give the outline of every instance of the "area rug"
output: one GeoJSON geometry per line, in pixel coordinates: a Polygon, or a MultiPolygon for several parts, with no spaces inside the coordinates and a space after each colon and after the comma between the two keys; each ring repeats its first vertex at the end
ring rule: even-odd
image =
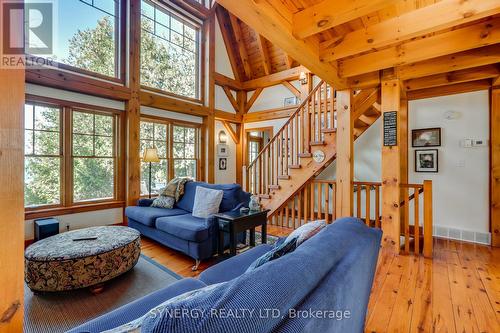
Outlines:
{"type": "Polygon", "coordinates": [[[115,279],[106,283],[104,291],[97,295],[93,295],[86,289],[68,292],[35,294],[25,285],[25,307],[24,333],[53,333],[64,332],[81,324],[141,297],[172,284],[181,278],[180,276],[142,254],[134,269],[115,279]]]}

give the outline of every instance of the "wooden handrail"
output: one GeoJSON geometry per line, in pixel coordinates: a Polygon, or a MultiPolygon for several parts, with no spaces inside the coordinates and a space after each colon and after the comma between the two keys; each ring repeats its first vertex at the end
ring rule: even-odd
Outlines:
{"type": "Polygon", "coordinates": [[[290,123],[291,121],[301,110],[310,100],[312,95],[314,95],[324,82],[322,79],[318,84],[311,92],[305,100],[301,102],[301,103],[294,112],[288,119],[284,124],[273,137],[264,147],[257,156],[249,165],[247,169],[247,170],[251,168],[255,165],[257,160],[263,155],[264,151],[268,149],[271,145],[278,137],[290,123]]]}

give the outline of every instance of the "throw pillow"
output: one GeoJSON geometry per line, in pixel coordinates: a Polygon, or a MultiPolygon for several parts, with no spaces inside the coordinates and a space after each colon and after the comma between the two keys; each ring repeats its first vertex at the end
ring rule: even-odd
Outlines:
{"type": "Polygon", "coordinates": [[[192,215],[199,218],[207,218],[212,215],[219,212],[219,207],[222,201],[224,192],[221,190],[216,190],[210,189],[200,186],[199,185],[196,189],[192,215]]]}
{"type": "Polygon", "coordinates": [[[297,246],[297,238],[289,240],[288,239],[284,242],[263,255],[257,259],[250,265],[246,271],[247,272],[251,271],[265,264],[266,263],[279,258],[295,250],[297,246]]]}
{"type": "Polygon", "coordinates": [[[295,230],[289,235],[285,241],[285,243],[293,239],[297,238],[297,246],[298,246],[308,239],[312,237],[322,230],[327,225],[325,220],[317,220],[319,221],[314,221],[303,225],[295,230]]]}
{"type": "Polygon", "coordinates": [[[151,205],[151,207],[161,208],[172,209],[175,203],[175,198],[167,196],[160,195],[159,197],[155,198],[151,205]]]}

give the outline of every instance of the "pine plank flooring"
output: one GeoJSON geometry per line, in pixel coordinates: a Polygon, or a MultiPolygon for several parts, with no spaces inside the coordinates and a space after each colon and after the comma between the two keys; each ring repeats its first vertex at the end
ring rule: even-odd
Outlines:
{"type": "MultiPolygon", "coordinates": [[[[379,260],[368,308],[365,332],[490,332],[495,333],[500,332],[500,249],[468,243],[434,238],[434,256],[433,260],[411,255],[394,256],[384,249],[380,251],[379,260]]],[[[166,248],[151,240],[143,239],[142,249],[144,254],[184,277],[196,277],[205,269],[214,264],[214,260],[202,262],[197,272],[190,271],[194,260],[176,251],[166,248]]],[[[286,236],[292,230],[268,225],[268,233],[277,236],[286,236]]]]}

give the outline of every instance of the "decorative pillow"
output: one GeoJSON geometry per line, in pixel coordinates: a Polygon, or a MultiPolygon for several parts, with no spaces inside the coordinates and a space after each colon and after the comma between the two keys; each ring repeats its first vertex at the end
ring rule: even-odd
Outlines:
{"type": "Polygon", "coordinates": [[[146,331],[149,331],[148,328],[143,327],[144,325],[149,326],[154,325],[156,319],[160,319],[163,312],[165,312],[167,307],[176,308],[176,307],[171,305],[177,302],[184,301],[202,294],[208,294],[213,290],[226,283],[226,282],[211,285],[202,288],[193,290],[177,296],[170,299],[152,309],[147,313],[141,317],[130,322],[122,325],[113,329],[102,332],[105,333],[138,333],[146,331]]]}
{"type": "Polygon", "coordinates": [[[160,195],[159,197],[155,198],[152,204],[151,203],[151,207],[163,208],[172,209],[175,203],[175,198],[173,197],[166,196],[160,195]]]}
{"type": "Polygon", "coordinates": [[[278,246],[274,248],[257,259],[250,265],[246,271],[247,272],[251,271],[265,264],[266,263],[279,258],[287,254],[292,252],[296,249],[297,245],[297,237],[288,241],[288,237],[287,240],[278,246]]]}
{"type": "Polygon", "coordinates": [[[199,185],[196,189],[192,215],[199,218],[206,218],[214,214],[219,212],[219,207],[223,198],[224,191],[220,190],[216,190],[210,189],[200,186],[199,185]]]}
{"type": "Polygon", "coordinates": [[[308,239],[312,237],[322,230],[327,225],[325,220],[318,220],[303,225],[295,230],[289,235],[285,241],[285,243],[293,239],[297,239],[297,246],[298,246],[308,239]]]}

